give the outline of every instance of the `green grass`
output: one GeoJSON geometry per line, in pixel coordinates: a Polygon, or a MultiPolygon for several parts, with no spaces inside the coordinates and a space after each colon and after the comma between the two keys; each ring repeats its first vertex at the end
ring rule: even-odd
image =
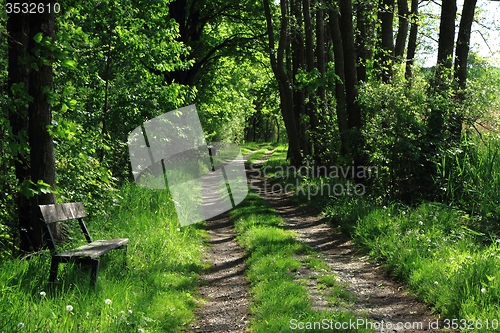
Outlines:
{"type": "MultiPolygon", "coordinates": [[[[487,319],[498,318],[500,314],[499,302],[500,298],[500,246],[499,241],[489,239],[486,235],[468,228],[469,216],[457,210],[439,204],[425,203],[414,209],[395,204],[388,207],[369,205],[358,200],[351,199],[336,203],[326,210],[327,215],[331,217],[335,225],[341,224],[370,255],[382,262],[394,276],[405,282],[416,295],[425,302],[433,305],[434,309],[446,318],[475,319],[487,319]]],[[[489,332],[484,326],[480,331],[489,332]]]]}
{"type": "MultiPolygon", "coordinates": [[[[334,196],[311,200],[324,206],[324,214],[330,218],[332,226],[350,234],[358,244],[374,258],[383,263],[395,277],[406,284],[420,299],[429,304],[445,318],[483,319],[483,327],[477,331],[491,332],[491,320],[500,317],[500,241],[497,237],[499,227],[500,159],[498,155],[500,143],[495,136],[483,137],[484,143],[477,139],[466,154],[457,155],[455,160],[443,160],[444,163],[454,163],[454,168],[450,169],[443,163],[442,185],[446,190],[446,196],[442,199],[451,204],[425,203],[417,207],[409,207],[396,203],[383,205],[381,200],[367,194],[363,196],[350,195],[334,196]],[[490,327],[486,327],[486,319],[490,319],[490,327]],[[452,208],[459,206],[462,210],[452,208]]],[[[287,163],[283,156],[285,149],[278,146],[265,165],[274,168],[285,167],[287,163]]],[[[304,177],[299,179],[299,184],[318,184],[322,179],[304,177]]],[[[337,296],[332,297],[332,301],[350,297],[340,288],[337,296]]],[[[292,179],[278,176],[277,182],[285,184],[292,179]]],[[[299,193],[296,202],[304,202],[306,198],[299,193]]],[[[335,281],[321,281],[326,287],[335,281]]],[[[269,176],[277,176],[271,171],[269,176]]]]}
{"type": "Polygon", "coordinates": [[[274,147],[272,143],[261,143],[263,144],[259,144],[257,151],[253,153],[250,155],[248,161],[245,163],[251,164],[256,162],[254,161],[260,160],[262,159],[266,152],[273,149],[274,147]]]}
{"type": "MultiPolygon", "coordinates": [[[[336,322],[346,322],[357,319],[348,313],[332,312],[320,312],[312,310],[306,289],[302,283],[296,281],[293,274],[303,263],[295,258],[295,254],[309,254],[311,259],[313,254],[310,248],[296,240],[296,235],[292,232],[282,228],[283,220],[257,195],[251,192],[245,201],[230,213],[236,229],[239,235],[238,240],[248,253],[247,266],[247,277],[251,284],[250,292],[254,301],[249,309],[253,315],[249,328],[249,332],[324,332],[319,327],[308,329],[299,329],[299,322],[306,323],[323,323],[322,320],[328,321],[329,325],[336,322]]],[[[321,266],[321,261],[316,258],[308,261],[316,266],[321,266]]],[[[359,332],[364,330],[353,330],[359,332]]]]}
{"type": "Polygon", "coordinates": [[[24,260],[11,259],[0,263],[0,332],[14,332],[21,328],[23,332],[132,332],[177,331],[188,324],[192,319],[197,300],[193,293],[197,285],[197,278],[202,268],[203,238],[207,235],[196,225],[179,229],[173,202],[167,191],[155,191],[138,188],[135,184],[127,184],[119,192],[120,200],[115,207],[109,207],[109,214],[105,217],[87,219],[87,226],[94,239],[120,237],[130,237],[125,269],[123,251],[113,251],[102,258],[98,281],[95,290],[89,288],[89,270],[85,267],[60,264],[59,278],[53,289],[49,288],[48,279],[50,257],[47,253],[24,260]]]}

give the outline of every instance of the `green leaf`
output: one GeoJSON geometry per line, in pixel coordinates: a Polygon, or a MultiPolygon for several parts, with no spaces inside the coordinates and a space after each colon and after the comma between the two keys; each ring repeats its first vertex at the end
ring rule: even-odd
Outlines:
{"type": "Polygon", "coordinates": [[[40,43],[43,38],[43,34],[41,32],[37,34],[32,38],[35,40],[35,42],[40,43]]]}
{"type": "Polygon", "coordinates": [[[62,60],[62,65],[67,68],[71,69],[75,69],[77,68],[76,63],[76,61],[69,59],[66,59],[62,60]]]}

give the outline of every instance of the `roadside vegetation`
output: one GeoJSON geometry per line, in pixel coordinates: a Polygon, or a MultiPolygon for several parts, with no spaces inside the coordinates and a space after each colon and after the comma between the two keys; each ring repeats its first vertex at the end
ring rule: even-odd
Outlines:
{"type": "Polygon", "coordinates": [[[282,187],[292,183],[296,204],[310,204],[321,206],[325,215],[330,218],[331,225],[350,235],[373,259],[383,263],[396,279],[406,284],[412,292],[423,301],[431,305],[436,312],[449,319],[466,319],[458,322],[459,328],[470,328],[473,323],[474,330],[488,332],[497,327],[500,310],[498,304],[500,300],[500,274],[498,270],[500,263],[500,243],[497,218],[498,201],[497,194],[500,190],[500,168],[497,156],[500,144],[495,134],[484,133],[469,140],[470,146],[468,152],[454,157],[453,162],[449,156],[442,163],[455,163],[453,174],[443,179],[442,184],[447,190],[441,201],[426,201],[405,203],[400,200],[391,200],[390,196],[381,194],[375,183],[366,182],[367,193],[362,196],[346,193],[340,196],[317,193],[310,197],[297,190],[297,186],[305,188],[326,184],[345,183],[345,179],[334,179],[327,177],[304,177],[305,172],[286,175],[276,173],[287,169],[288,164],[285,160],[287,145],[278,145],[264,166],[269,166],[266,176],[273,177],[272,184],[278,184],[282,187]]]}
{"type": "Polygon", "coordinates": [[[101,259],[101,266],[95,289],[89,288],[90,268],[64,264],[60,270],[59,278],[52,289],[48,282],[48,272],[50,265],[50,256],[47,252],[35,255],[20,261],[16,259],[5,260],[0,263],[0,315],[0,332],[11,332],[166,332],[177,330],[192,321],[197,301],[194,292],[197,286],[197,277],[202,269],[203,241],[206,233],[196,225],[179,228],[174,203],[166,190],[154,191],[142,189],[131,183],[123,186],[118,192],[119,200],[106,217],[98,216],[87,219],[86,223],[90,233],[96,239],[107,239],[115,237],[130,237],[129,249],[125,260],[122,251],[112,251],[101,259]]]}

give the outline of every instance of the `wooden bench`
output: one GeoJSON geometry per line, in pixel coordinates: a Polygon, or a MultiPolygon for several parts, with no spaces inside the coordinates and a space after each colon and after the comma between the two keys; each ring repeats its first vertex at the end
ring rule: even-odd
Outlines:
{"type": "Polygon", "coordinates": [[[93,241],[82,218],[87,216],[82,203],[67,203],[63,204],[39,205],[40,212],[46,241],[48,246],[52,253],[49,281],[52,283],[57,279],[58,268],[60,263],[76,263],[84,265],[89,265],[92,267],[91,274],[91,286],[95,285],[99,269],[99,257],[113,250],[122,248],[127,251],[129,238],[118,238],[107,240],[101,240],[93,241]],[[65,252],[59,253],[56,247],[52,233],[48,224],[77,219],[81,229],[88,243],[88,244],[65,252]]]}

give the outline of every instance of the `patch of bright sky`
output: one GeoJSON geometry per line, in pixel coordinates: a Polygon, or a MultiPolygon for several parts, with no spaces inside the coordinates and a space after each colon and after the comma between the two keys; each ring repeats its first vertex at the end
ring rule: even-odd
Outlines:
{"type": "MultiPolygon", "coordinates": [[[[480,57],[485,58],[493,65],[500,66],[500,1],[477,0],[475,20],[476,18],[478,23],[474,22],[472,27],[471,40],[471,52],[477,52],[480,57]]],[[[434,21],[432,38],[425,38],[424,43],[429,43],[430,49],[425,49],[421,47],[417,49],[417,58],[419,63],[424,67],[430,67],[435,65],[437,60],[437,45],[439,26],[439,20],[434,21]]],[[[430,2],[419,10],[423,12],[429,13],[439,18],[441,10],[439,5],[430,2]]],[[[458,18],[456,24],[456,34],[458,31],[460,20],[464,0],[458,0],[457,4],[458,6],[457,10],[458,18]]]]}

